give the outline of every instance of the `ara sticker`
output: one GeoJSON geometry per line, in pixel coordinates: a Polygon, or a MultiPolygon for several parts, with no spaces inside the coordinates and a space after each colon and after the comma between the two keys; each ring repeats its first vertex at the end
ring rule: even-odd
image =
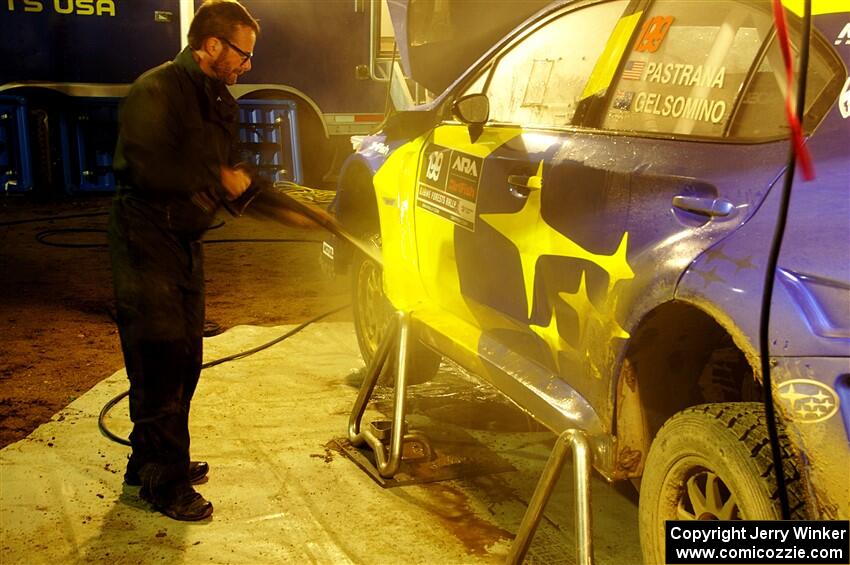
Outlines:
{"type": "Polygon", "coordinates": [[[641,33],[634,50],[640,52],[647,52],[654,53],[659,49],[668,31],[674,20],[674,16],[656,16],[646,21],[643,26],[641,33]]]}
{"type": "Polygon", "coordinates": [[[833,44],[837,46],[842,44],[842,43],[846,45],[850,45],[850,23],[847,23],[843,29],[838,35],[833,44]]]}
{"type": "Polygon", "coordinates": [[[480,175],[483,164],[482,158],[462,153],[437,145],[431,144],[424,150],[420,174],[416,202],[417,206],[470,230],[474,231],[476,206],[480,175]]]}
{"type": "Polygon", "coordinates": [[[792,379],[781,384],[778,388],[778,397],[786,408],[788,416],[795,421],[803,423],[815,423],[823,421],[834,415],[838,410],[839,400],[835,392],[827,386],[817,381],[808,379],[792,379]]]}

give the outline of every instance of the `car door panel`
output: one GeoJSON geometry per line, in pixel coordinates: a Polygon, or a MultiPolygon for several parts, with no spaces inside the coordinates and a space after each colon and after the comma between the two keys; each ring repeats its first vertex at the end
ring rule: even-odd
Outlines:
{"type": "MultiPolygon", "coordinates": [[[[466,154],[482,158],[472,217],[464,224],[448,221],[417,201],[415,216],[420,272],[432,304],[481,331],[479,355],[493,358],[497,350],[514,372],[521,358],[529,374],[548,373],[569,383],[603,413],[603,422],[612,416],[617,373],[629,336],[643,317],[656,306],[673,299],[676,282],[690,263],[716,241],[740,225],[756,208],[781,171],[785,151],[781,143],[751,144],[716,143],[710,137],[723,135],[736,90],[758,50],[757,39],[765,39],[765,15],[725,3],[728,15],[705,12],[721,31],[715,40],[709,27],[704,43],[713,63],[704,63],[699,54],[670,68],[692,68],[691,91],[679,80],[650,70],[666,68],[683,46],[683,30],[700,22],[690,14],[676,19],[668,40],[657,52],[638,54],[640,42],[620,55],[638,64],[613,79],[603,128],[650,128],[652,135],[609,133],[557,126],[559,113],[576,107],[574,99],[558,102],[542,78],[560,63],[559,54],[539,50],[540,39],[529,35],[534,65],[511,51],[505,57],[521,74],[490,80],[490,97],[507,97],[493,106],[495,114],[478,139],[467,126],[442,124],[429,142],[455,159],[466,154]],[[724,109],[722,113],[671,120],[663,106],[648,108],[646,100],[671,100],[671,106],[685,96],[706,96],[703,107],[724,109]],[[517,192],[511,177],[541,176],[539,189],[517,192]],[[529,121],[522,131],[502,124],[516,105],[518,121],[529,121]],[[746,52],[730,59],[729,51],[746,44],[746,52]],[[700,71],[713,79],[694,79],[700,71]],[[528,89],[520,82],[528,72],[528,89]]],[[[573,88],[584,97],[583,82],[561,77],[554,84],[573,88]]],[[[623,12],[613,4],[603,5],[608,21],[617,22],[623,12]]],[[[429,154],[420,156],[420,181],[428,166],[429,154]]],[[[554,22],[568,30],[571,13],[554,22]]],[[[582,68],[595,69],[593,54],[582,68]]],[[[593,7],[573,12],[585,18],[593,7]]],[[[707,285],[718,275],[704,272],[707,285]]],[[[499,76],[498,61],[492,73],[499,76]]]]}

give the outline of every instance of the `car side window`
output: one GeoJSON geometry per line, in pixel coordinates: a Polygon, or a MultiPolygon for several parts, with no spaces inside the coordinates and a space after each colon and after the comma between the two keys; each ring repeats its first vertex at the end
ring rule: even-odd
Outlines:
{"type": "Polygon", "coordinates": [[[711,137],[722,137],[727,129],[737,96],[764,43],[770,36],[773,21],[770,11],[734,0],[657,0],[644,18],[635,43],[626,51],[619,75],[612,87],[607,113],[602,125],[604,129],[711,137]]]}
{"type": "MultiPolygon", "coordinates": [[[[628,4],[628,0],[616,0],[569,12],[548,23],[522,39],[497,60],[486,90],[490,103],[490,121],[497,123],[518,123],[532,127],[557,127],[571,124],[577,107],[583,96],[586,84],[600,56],[605,48],[607,39],[628,4]]],[[[482,84],[477,79],[468,91],[482,84]]]]}
{"type": "MultiPolygon", "coordinates": [[[[790,128],[785,115],[785,103],[787,86],[784,65],[779,47],[775,37],[741,98],[729,129],[729,138],[741,140],[759,140],[788,136],[790,128]]],[[[842,63],[830,47],[813,36],[810,53],[806,89],[806,109],[804,121],[805,130],[810,133],[825,115],[839,92],[846,76],[842,63]]],[[[796,100],[796,92],[791,92],[792,99],[796,100]]],[[[792,41],[797,38],[792,35],[792,41]]]]}

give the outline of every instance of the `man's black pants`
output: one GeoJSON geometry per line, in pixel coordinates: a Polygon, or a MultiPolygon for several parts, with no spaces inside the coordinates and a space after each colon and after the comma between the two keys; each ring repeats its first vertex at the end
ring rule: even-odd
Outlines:
{"type": "Polygon", "coordinates": [[[109,236],[119,334],[130,386],[130,417],[134,424],[130,437],[132,448],[128,469],[139,473],[150,487],[155,489],[185,481],[188,473],[190,440],[188,426],[190,404],[200,375],[202,359],[202,336],[204,320],[204,286],[202,245],[197,236],[180,235],[169,229],[167,209],[152,205],[128,195],[119,195],[114,202],[110,219],[109,236]]]}

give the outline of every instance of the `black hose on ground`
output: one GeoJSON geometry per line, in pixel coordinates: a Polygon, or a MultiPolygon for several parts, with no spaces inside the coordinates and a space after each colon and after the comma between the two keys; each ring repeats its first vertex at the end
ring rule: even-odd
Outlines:
{"type": "MultiPolygon", "coordinates": [[[[349,307],[351,305],[345,305],[325,312],[299,325],[282,335],[268,342],[254,348],[204,363],[201,367],[202,370],[227,362],[244,358],[266,349],[283,341],[303,330],[310,325],[341,311],[349,307]]],[[[130,391],[128,390],[121,393],[108,401],[102,409],[98,417],[98,426],[102,434],[112,441],[127,446],[131,446],[130,441],[115,434],[109,430],[105,423],[105,419],[114,406],[124,398],[128,396],[130,391]]]]}
{"type": "Polygon", "coordinates": [[[61,228],[59,229],[50,229],[44,230],[36,234],[35,238],[40,243],[49,246],[65,248],[107,248],[108,244],[86,243],[58,243],[47,240],[54,235],[64,233],[106,233],[106,229],[86,228],[61,228]]]}
{"type": "Polygon", "coordinates": [[[50,222],[49,221],[69,219],[89,217],[107,216],[110,212],[94,212],[90,213],[84,213],[61,216],[47,217],[31,218],[2,222],[0,222],[0,227],[2,227],[31,223],[50,222]]]}
{"type": "MultiPolygon", "coordinates": [[[[48,246],[64,248],[107,248],[109,244],[103,243],[68,243],[51,241],[49,238],[59,234],[82,233],[107,233],[106,229],[88,228],[58,228],[44,230],[36,234],[36,240],[40,243],[48,246]]],[[[247,238],[245,239],[223,239],[201,240],[205,244],[246,243],[314,243],[321,244],[321,240],[293,238],[247,238]]]]}
{"type": "MultiPolygon", "coordinates": [[[[99,212],[83,213],[60,216],[29,218],[4,222],[0,222],[0,227],[25,224],[30,223],[38,223],[69,219],[92,217],[109,216],[109,211],[103,211],[99,212]]],[[[209,227],[208,231],[222,227],[225,223],[222,219],[219,223],[209,227]]]]}

